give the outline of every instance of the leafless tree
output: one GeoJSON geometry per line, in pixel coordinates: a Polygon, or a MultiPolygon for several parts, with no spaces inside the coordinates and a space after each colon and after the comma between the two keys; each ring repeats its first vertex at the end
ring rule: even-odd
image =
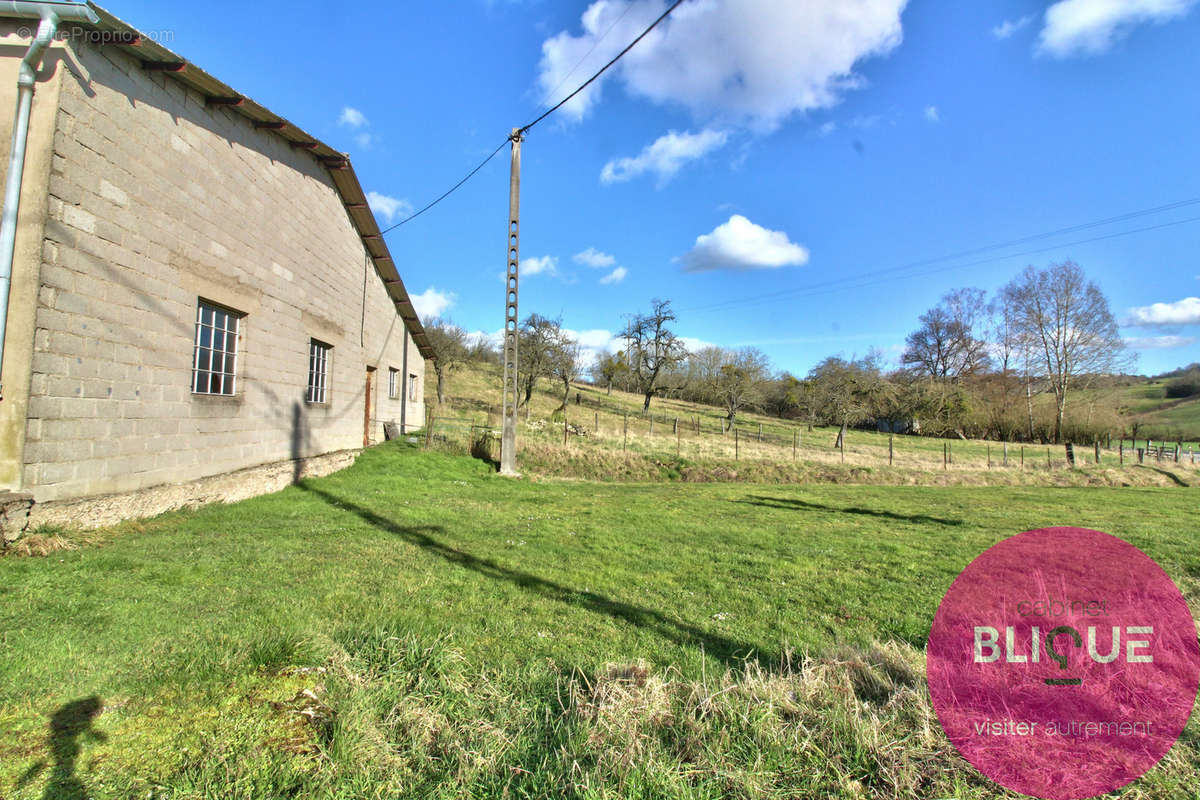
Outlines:
{"type": "Polygon", "coordinates": [[[1031,266],[1002,289],[1002,301],[1011,308],[1013,328],[1019,341],[1026,343],[1032,369],[1044,377],[1055,397],[1056,411],[1053,436],[1056,443],[1061,440],[1064,414],[1070,391],[1085,386],[1093,377],[1113,372],[1128,362],[1116,322],[1105,296],[1093,282],[1087,280],[1081,268],[1069,259],[1040,271],[1031,266]]]}
{"type": "Polygon", "coordinates": [[[562,409],[565,412],[568,403],[571,383],[579,379],[582,372],[582,362],[580,346],[578,342],[559,326],[550,343],[549,360],[549,372],[551,377],[561,383],[563,392],[562,409]]]}
{"type": "Polygon", "coordinates": [[[560,335],[561,326],[559,322],[534,313],[526,317],[519,330],[518,387],[522,394],[521,404],[525,406],[528,415],[528,406],[539,378],[552,376],[552,361],[555,345],[560,335]]]}
{"type": "Polygon", "coordinates": [[[977,328],[986,308],[983,290],[968,288],[954,291],[944,296],[939,304],[919,317],[920,327],[908,336],[901,362],[920,374],[937,380],[958,379],[984,371],[988,365],[987,343],[977,328]]]}
{"type": "Polygon", "coordinates": [[[735,424],[737,412],[748,406],[762,401],[764,386],[769,377],[769,362],[765,354],[755,348],[745,348],[738,350],[725,350],[711,381],[710,391],[725,412],[730,425],[735,424]]]}
{"type": "Polygon", "coordinates": [[[651,300],[651,312],[647,314],[636,314],[630,318],[623,334],[626,344],[626,352],[637,391],[644,396],[643,410],[648,410],[652,398],[658,389],[659,378],[666,372],[683,361],[687,355],[686,347],[668,326],[677,320],[670,307],[670,301],[655,299],[651,300]]]}
{"type": "Polygon", "coordinates": [[[423,325],[428,340],[435,355],[433,363],[437,384],[437,396],[439,405],[445,403],[445,379],[453,369],[466,361],[469,354],[468,335],[462,328],[447,320],[435,318],[423,325]]]}

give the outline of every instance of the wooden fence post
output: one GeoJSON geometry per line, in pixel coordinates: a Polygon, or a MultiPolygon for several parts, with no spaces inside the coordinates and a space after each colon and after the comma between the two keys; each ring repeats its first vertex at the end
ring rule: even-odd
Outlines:
{"type": "Polygon", "coordinates": [[[948,470],[948,443],[944,441],[943,444],[943,466],[944,470],[948,470]]]}
{"type": "Polygon", "coordinates": [[[1179,441],[1176,448],[1175,453],[1175,461],[1177,464],[1180,460],[1180,454],[1182,450],[1182,443],[1183,442],[1179,441]]]}
{"type": "Polygon", "coordinates": [[[889,432],[889,466],[892,466],[893,462],[894,450],[894,434],[889,432]]]}
{"type": "Polygon", "coordinates": [[[594,413],[594,431],[597,435],[599,433],[598,416],[598,411],[594,413]]]}
{"type": "Polygon", "coordinates": [[[675,419],[674,417],[673,432],[677,434],[678,434],[679,424],[678,426],[679,421],[677,416],[675,419]]]}
{"type": "Polygon", "coordinates": [[[840,452],[841,462],[844,463],[845,461],[845,434],[844,432],[839,435],[840,447],[840,452]]]}
{"type": "Polygon", "coordinates": [[[1006,440],[1002,445],[1003,451],[1003,466],[1006,467],[1008,466],[1008,444],[1006,440]]]}
{"type": "Polygon", "coordinates": [[[1123,467],[1124,461],[1124,456],[1123,437],[1119,442],[1119,465],[1123,467]]]}
{"type": "Polygon", "coordinates": [[[676,452],[677,458],[679,458],[681,446],[680,441],[680,433],[676,424],[675,435],[676,433],[677,445],[676,452]]]}
{"type": "Polygon", "coordinates": [[[990,448],[990,444],[986,444],[987,464],[987,468],[991,469],[992,463],[991,465],[990,448]]]}
{"type": "Polygon", "coordinates": [[[762,440],[762,430],[763,428],[762,423],[759,423],[758,428],[758,441],[761,442],[762,440]]]}
{"type": "Polygon", "coordinates": [[[739,459],[739,447],[738,430],[735,425],[733,429],[735,436],[735,461],[739,459]]]}
{"type": "Polygon", "coordinates": [[[1051,458],[1050,449],[1048,446],[1046,449],[1047,464],[1048,470],[1052,468],[1051,462],[1051,458]]]}
{"type": "Polygon", "coordinates": [[[568,429],[567,416],[565,410],[565,406],[564,404],[563,427],[563,444],[565,447],[567,443],[568,429]]]}
{"type": "Polygon", "coordinates": [[[1094,444],[1095,463],[1098,467],[1101,463],[1101,449],[1099,440],[1097,439],[1094,444]]]}

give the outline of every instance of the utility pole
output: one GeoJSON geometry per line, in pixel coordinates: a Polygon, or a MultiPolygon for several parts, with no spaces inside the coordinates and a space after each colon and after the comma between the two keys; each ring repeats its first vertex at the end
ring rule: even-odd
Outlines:
{"type": "Polygon", "coordinates": [[[514,128],[511,135],[510,203],[508,229],[508,248],[506,278],[506,309],[504,335],[503,423],[501,445],[500,474],[516,476],[516,453],[518,341],[519,198],[520,192],[520,155],[522,136],[520,129],[514,128]]]}

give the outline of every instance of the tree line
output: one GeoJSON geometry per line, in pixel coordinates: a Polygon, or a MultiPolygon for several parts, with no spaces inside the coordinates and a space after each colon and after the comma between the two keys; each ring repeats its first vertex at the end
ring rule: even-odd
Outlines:
{"type": "MultiPolygon", "coordinates": [[[[669,397],[718,406],[731,424],[746,410],[841,428],[871,425],[898,432],[1018,441],[1083,441],[1123,431],[1117,388],[1122,374],[1133,362],[1118,333],[1118,325],[1105,296],[1076,263],[1067,260],[1041,269],[1028,267],[991,296],[976,287],[953,290],[917,318],[917,327],[907,336],[898,369],[884,370],[882,353],[874,350],[861,357],[828,356],[802,376],[775,370],[759,348],[707,346],[690,353],[675,331],[678,320],[669,300],[653,299],[648,311],[630,314],[618,338],[621,346],[585,365],[580,346],[559,320],[530,313],[519,328],[519,403],[527,404],[540,380],[558,386],[565,408],[572,384],[586,373],[599,388],[637,393],[648,411],[654,397],[669,397]]],[[[472,340],[460,326],[434,319],[425,326],[434,350],[439,402],[444,402],[444,379],[456,366],[471,360],[499,363],[501,354],[486,339],[472,340]]],[[[1186,371],[1177,382],[1190,390],[1196,374],[1186,371]]]]}

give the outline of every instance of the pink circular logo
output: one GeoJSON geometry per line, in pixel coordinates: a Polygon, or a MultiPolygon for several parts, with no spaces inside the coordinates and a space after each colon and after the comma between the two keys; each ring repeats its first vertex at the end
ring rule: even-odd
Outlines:
{"type": "Polygon", "coordinates": [[[1115,537],[1094,530],[1060,527],[1029,531],[999,542],[974,560],[951,585],[936,614],[927,645],[927,677],[934,707],[945,732],[960,753],[985,776],[1010,789],[1047,800],[1071,800],[1101,795],[1137,779],[1160,760],[1179,737],[1194,706],[1200,681],[1200,646],[1195,623],[1184,598],[1169,576],[1141,550],[1115,537]]]}

